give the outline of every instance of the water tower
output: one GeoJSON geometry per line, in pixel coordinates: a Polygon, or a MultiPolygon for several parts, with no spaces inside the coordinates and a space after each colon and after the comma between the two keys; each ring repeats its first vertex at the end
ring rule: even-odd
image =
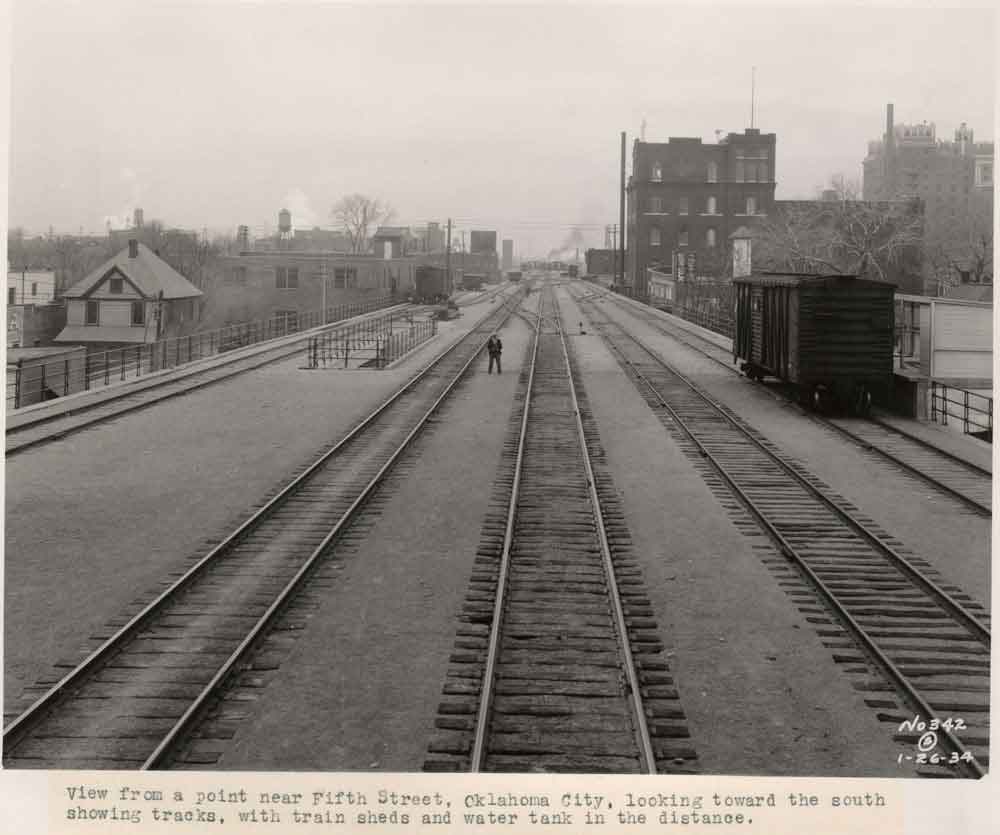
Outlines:
{"type": "Polygon", "coordinates": [[[279,212],[278,219],[278,238],[279,248],[284,249],[288,249],[292,236],[292,224],[290,211],[286,208],[282,208],[279,212]]]}

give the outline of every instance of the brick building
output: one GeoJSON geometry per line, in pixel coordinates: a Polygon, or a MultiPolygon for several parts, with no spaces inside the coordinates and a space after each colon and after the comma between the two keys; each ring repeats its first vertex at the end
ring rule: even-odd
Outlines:
{"type": "Polygon", "coordinates": [[[726,260],[729,233],[771,210],[774,200],[776,135],[749,128],[742,133],[731,133],[717,143],[703,143],[700,138],[671,138],[665,143],[635,141],[633,148],[632,173],[627,186],[628,200],[626,283],[636,297],[647,298],[646,271],[649,267],[670,275],[680,263],[685,272],[710,275],[718,274],[726,260]]]}
{"type": "Polygon", "coordinates": [[[930,273],[943,268],[958,271],[955,280],[968,280],[966,267],[979,249],[989,248],[992,242],[993,189],[994,181],[994,143],[974,141],[974,132],[964,123],[955,130],[953,141],[938,140],[934,123],[894,124],[893,104],[888,104],[886,112],[886,126],[882,138],[868,142],[868,153],[863,162],[863,196],[865,200],[896,201],[918,198],[924,205],[924,213],[927,278],[933,281],[940,277],[930,273]]]}
{"type": "Polygon", "coordinates": [[[616,255],[616,251],[611,249],[593,249],[586,249],[585,255],[586,271],[587,275],[592,275],[613,276],[615,272],[616,255]]]}
{"type": "Polygon", "coordinates": [[[275,317],[296,320],[303,313],[322,309],[326,284],[326,305],[330,308],[397,292],[403,297],[414,289],[414,271],[422,259],[407,257],[387,259],[373,255],[351,255],[334,252],[250,251],[221,259],[219,274],[206,298],[205,326],[215,326],[275,317]]]}

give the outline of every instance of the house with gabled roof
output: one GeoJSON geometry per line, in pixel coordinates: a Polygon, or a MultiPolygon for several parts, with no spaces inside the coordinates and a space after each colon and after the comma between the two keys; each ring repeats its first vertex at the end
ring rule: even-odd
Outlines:
{"type": "Polygon", "coordinates": [[[186,325],[195,321],[202,292],[147,246],[132,238],[128,246],[71,287],[62,295],[67,307],[66,326],[54,340],[58,343],[75,343],[101,350],[148,343],[180,334],[186,325]]]}

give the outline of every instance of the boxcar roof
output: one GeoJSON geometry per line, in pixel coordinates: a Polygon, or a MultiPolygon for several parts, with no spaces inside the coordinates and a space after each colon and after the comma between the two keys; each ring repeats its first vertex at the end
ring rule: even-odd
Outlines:
{"type": "Polygon", "coordinates": [[[829,287],[829,286],[884,287],[891,291],[895,290],[895,285],[891,283],[860,278],[855,275],[847,274],[812,274],[777,272],[761,272],[747,276],[734,278],[733,283],[763,286],[792,286],[796,287],[804,285],[829,287]]]}

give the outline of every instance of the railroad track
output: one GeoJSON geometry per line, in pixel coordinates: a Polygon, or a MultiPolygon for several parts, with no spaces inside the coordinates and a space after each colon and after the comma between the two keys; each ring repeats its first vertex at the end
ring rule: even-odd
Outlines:
{"type": "Polygon", "coordinates": [[[27,768],[163,768],[184,760],[184,746],[224,693],[226,685],[250,665],[253,653],[345,531],[356,514],[466,372],[493,331],[509,317],[518,297],[489,313],[467,336],[445,351],[187,571],[3,730],[4,766],[27,768]]]}
{"type": "Polygon", "coordinates": [[[766,532],[796,573],[793,580],[783,584],[834,651],[834,659],[850,673],[865,678],[854,685],[873,694],[867,701],[893,731],[907,762],[922,776],[982,776],[988,764],[990,621],[983,608],[957,589],[941,587],[931,566],[901,551],[899,545],[783,454],[731,411],[711,398],[618,324],[601,316],[593,304],[583,300],[580,305],[652,408],[656,409],[692,460],[706,464],[766,532]],[[921,762],[915,745],[922,733],[901,723],[916,716],[929,724],[936,718],[941,724],[935,746],[921,762]],[[962,719],[960,729],[945,719],[962,719]]]}
{"type": "Polygon", "coordinates": [[[425,770],[608,772],[638,773],[695,771],[695,752],[682,743],[687,729],[639,571],[628,550],[628,532],[609,477],[603,472],[599,438],[573,365],[551,289],[541,290],[530,363],[524,371],[493,499],[461,623],[425,770]]]}
{"type": "MultiPolygon", "coordinates": [[[[6,434],[6,457],[12,456],[45,443],[54,441],[121,415],[151,406],[164,400],[191,392],[249,371],[284,360],[305,351],[312,332],[305,332],[295,339],[248,355],[241,355],[215,362],[208,368],[187,367],[189,372],[155,378],[153,382],[145,382],[140,378],[136,388],[94,390],[94,400],[82,399],[70,410],[55,414],[10,412],[6,434]]],[[[329,330],[335,332],[356,323],[399,313],[406,305],[385,308],[330,326],[329,330]]]]}
{"type": "MultiPolygon", "coordinates": [[[[822,416],[801,407],[784,392],[780,393],[771,388],[762,388],[785,402],[791,402],[802,414],[845,437],[863,449],[874,454],[959,502],[981,516],[991,517],[992,473],[988,470],[938,447],[877,418],[839,418],[822,416]]],[[[731,355],[719,346],[686,332],[682,335],[676,329],[665,326],[663,319],[633,303],[625,307],[631,315],[735,373],[731,355]]],[[[615,294],[605,291],[588,294],[585,299],[597,297],[620,301],[615,294]]]]}

